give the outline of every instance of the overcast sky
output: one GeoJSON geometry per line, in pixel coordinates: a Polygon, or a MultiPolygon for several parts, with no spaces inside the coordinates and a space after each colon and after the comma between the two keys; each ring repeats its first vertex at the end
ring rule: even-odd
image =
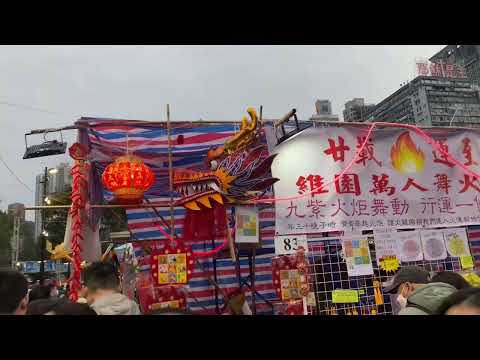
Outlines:
{"type": "MultiPolygon", "coordinates": [[[[341,116],[345,102],[355,97],[364,97],[366,102],[377,103],[399,88],[399,84],[413,78],[415,58],[428,58],[444,46],[397,46],[0,46],[0,71],[2,75],[0,83],[0,155],[20,178],[34,191],[35,177],[46,166],[52,167],[67,159],[67,155],[25,160],[21,160],[25,150],[24,133],[34,129],[69,125],[82,116],[124,118],[148,120],[165,120],[165,104],[170,103],[172,120],[237,120],[244,115],[247,107],[263,105],[264,118],[277,118],[295,106],[302,120],[314,114],[316,99],[331,99],[334,113],[341,116]]],[[[34,203],[34,194],[21,184],[0,163],[0,206],[3,210],[11,202],[34,203]]],[[[74,136],[71,130],[67,136],[70,143],[74,136]]],[[[27,218],[34,218],[31,212],[27,218]]]]}

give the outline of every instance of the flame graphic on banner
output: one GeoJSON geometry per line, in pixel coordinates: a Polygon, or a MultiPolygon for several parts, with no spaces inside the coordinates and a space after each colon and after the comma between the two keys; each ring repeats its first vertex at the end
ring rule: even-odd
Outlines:
{"type": "Polygon", "coordinates": [[[410,136],[408,131],[401,134],[391,149],[391,155],[392,165],[394,169],[401,173],[415,173],[424,171],[425,159],[425,155],[420,149],[416,147],[410,136]]]}

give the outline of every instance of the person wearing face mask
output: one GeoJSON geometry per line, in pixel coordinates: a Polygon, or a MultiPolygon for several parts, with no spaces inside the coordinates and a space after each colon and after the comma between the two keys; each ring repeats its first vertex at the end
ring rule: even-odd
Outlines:
{"type": "Polygon", "coordinates": [[[429,282],[430,276],[428,272],[422,268],[417,266],[409,266],[400,269],[394,277],[389,285],[385,289],[385,293],[396,294],[396,301],[400,310],[397,315],[429,315],[434,314],[436,310],[445,299],[445,298],[458,290],[455,287],[447,283],[435,282],[429,282]]]}

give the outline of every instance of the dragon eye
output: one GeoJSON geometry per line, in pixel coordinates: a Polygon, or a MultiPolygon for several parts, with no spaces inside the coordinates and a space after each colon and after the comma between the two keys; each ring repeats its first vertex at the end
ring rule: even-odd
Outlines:
{"type": "Polygon", "coordinates": [[[218,162],[216,160],[212,160],[210,164],[211,170],[213,171],[217,170],[218,166],[218,162]]]}

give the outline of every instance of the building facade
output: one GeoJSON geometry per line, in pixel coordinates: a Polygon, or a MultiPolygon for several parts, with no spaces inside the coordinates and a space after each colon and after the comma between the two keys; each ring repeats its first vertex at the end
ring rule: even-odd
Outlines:
{"type": "Polygon", "coordinates": [[[455,64],[465,67],[468,79],[475,85],[480,86],[480,45],[448,45],[432,57],[429,60],[433,62],[442,62],[446,64],[455,64]]]}
{"type": "Polygon", "coordinates": [[[343,114],[344,122],[363,122],[367,120],[369,113],[375,109],[375,104],[365,104],[364,99],[362,98],[355,98],[345,103],[345,108],[343,114]]]}
{"type": "Polygon", "coordinates": [[[316,121],[320,122],[325,121],[339,121],[339,117],[337,115],[333,115],[332,112],[332,106],[330,101],[328,100],[317,100],[315,103],[316,113],[310,117],[311,122],[312,121],[316,121]]]}
{"type": "Polygon", "coordinates": [[[396,122],[414,124],[421,126],[448,126],[471,127],[480,127],[480,101],[478,88],[469,81],[465,79],[425,76],[419,76],[376,105],[368,117],[368,122],[377,121],[396,122]]]}
{"type": "Polygon", "coordinates": [[[15,216],[20,218],[22,222],[25,221],[25,208],[24,204],[20,203],[13,203],[9,205],[8,206],[8,214],[12,216],[15,216]]]}
{"type": "MultiPolygon", "coordinates": [[[[53,169],[50,169],[47,175],[47,191],[44,195],[43,180],[44,182],[44,174],[40,174],[36,176],[35,199],[35,205],[39,206],[41,205],[45,205],[45,198],[50,195],[67,191],[71,188],[72,183],[71,168],[70,164],[66,163],[61,163],[53,169]]],[[[42,216],[41,211],[37,210],[35,213],[35,241],[37,241],[43,229],[42,216]]]]}

